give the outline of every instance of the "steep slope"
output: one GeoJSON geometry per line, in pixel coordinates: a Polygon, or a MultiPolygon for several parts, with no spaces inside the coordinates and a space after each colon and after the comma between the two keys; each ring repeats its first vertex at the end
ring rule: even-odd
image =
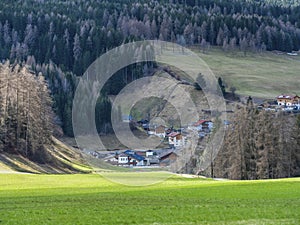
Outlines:
{"type": "MultiPolygon", "coordinates": [[[[157,118],[161,121],[157,121],[157,123],[164,121],[166,126],[173,126],[179,128],[181,119],[187,121],[192,119],[194,115],[189,115],[194,111],[190,110],[191,105],[194,105],[195,109],[198,113],[200,118],[203,118],[206,116],[203,112],[204,109],[208,109],[208,104],[205,96],[203,92],[195,89],[193,85],[187,81],[183,82],[182,80],[187,80],[185,74],[180,71],[175,71],[175,68],[171,68],[168,73],[161,69],[154,75],[166,79],[159,81],[148,83],[142,87],[132,88],[127,93],[123,93],[124,102],[130,99],[141,98],[133,108],[131,112],[136,120],[152,118],[157,118]],[[159,98],[154,96],[160,95],[162,93],[164,99],[159,98]],[[174,79],[173,73],[177,76],[174,79]],[[147,96],[144,98],[139,96],[147,96]],[[152,96],[154,97],[147,97],[152,96]]],[[[180,124],[184,126],[188,124],[180,124]]],[[[199,118],[195,118],[193,119],[198,120],[199,118]]]]}
{"type": "Polygon", "coordinates": [[[63,143],[57,139],[53,137],[53,141],[52,145],[46,146],[46,153],[45,157],[44,162],[35,162],[21,155],[17,154],[11,154],[3,152],[0,155],[0,172],[4,173],[13,173],[14,171],[34,173],[57,173],[55,174],[64,173],[90,173],[93,169],[89,166],[88,166],[79,150],[73,148],[63,143]]]}

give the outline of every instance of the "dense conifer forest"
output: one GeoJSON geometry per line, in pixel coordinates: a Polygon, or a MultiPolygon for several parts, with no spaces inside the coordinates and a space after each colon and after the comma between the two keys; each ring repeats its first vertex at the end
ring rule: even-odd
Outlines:
{"type": "MultiPolygon", "coordinates": [[[[97,57],[118,45],[136,40],[155,39],[174,42],[186,46],[197,44],[202,47],[213,46],[220,46],[225,51],[232,49],[257,52],[267,50],[277,50],[289,52],[293,50],[298,50],[300,45],[300,7],[297,1],[277,1],[273,0],[265,1],[192,0],[148,1],[117,0],[112,2],[101,0],[81,0],[69,1],[39,0],[11,1],[5,0],[0,2],[0,59],[5,60],[25,62],[31,66],[35,71],[43,73],[49,85],[54,101],[55,112],[59,117],[65,134],[72,136],[71,114],[72,100],[77,81],[76,76],[82,75],[85,70],[97,57]]],[[[129,81],[143,75],[146,69],[133,66],[119,72],[108,84],[97,105],[99,111],[110,112],[110,104],[107,98],[107,94],[115,94],[129,81]]],[[[111,122],[108,117],[97,125],[100,131],[111,122]]]]}

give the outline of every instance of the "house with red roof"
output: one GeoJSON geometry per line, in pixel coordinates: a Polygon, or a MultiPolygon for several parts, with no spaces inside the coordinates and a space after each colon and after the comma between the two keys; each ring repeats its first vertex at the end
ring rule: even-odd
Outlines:
{"type": "Polygon", "coordinates": [[[199,131],[211,131],[211,130],[213,127],[213,122],[210,120],[206,120],[203,119],[199,120],[190,126],[189,125],[189,129],[199,131]]]}
{"type": "Polygon", "coordinates": [[[182,133],[176,132],[171,132],[171,133],[167,135],[170,148],[171,147],[180,147],[185,145],[186,143],[186,137],[181,134],[182,133]]]}

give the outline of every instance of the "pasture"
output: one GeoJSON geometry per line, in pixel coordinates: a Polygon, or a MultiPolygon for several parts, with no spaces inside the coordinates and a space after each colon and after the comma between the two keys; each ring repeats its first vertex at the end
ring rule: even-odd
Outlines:
{"type": "Polygon", "coordinates": [[[211,50],[205,54],[199,51],[199,47],[193,47],[192,50],[197,53],[208,65],[214,73],[216,77],[222,77],[226,83],[229,91],[230,87],[234,87],[238,90],[235,92],[241,95],[275,99],[274,98],[278,95],[283,93],[296,94],[300,95],[300,73],[299,75],[300,67],[300,56],[290,56],[285,53],[277,54],[272,52],[254,53],[248,52],[245,57],[241,51],[225,52],[218,48],[211,48],[211,50]]]}
{"type": "Polygon", "coordinates": [[[111,182],[98,174],[56,175],[9,174],[0,174],[0,224],[108,224],[300,224],[300,178],[275,180],[251,181],[221,181],[199,178],[185,178],[174,175],[161,183],[145,186],[127,186],[111,182]]]}

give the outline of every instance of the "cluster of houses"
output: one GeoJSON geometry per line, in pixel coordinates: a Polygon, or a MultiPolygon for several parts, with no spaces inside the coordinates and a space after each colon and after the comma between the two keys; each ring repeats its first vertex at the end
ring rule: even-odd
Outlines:
{"type": "Polygon", "coordinates": [[[149,135],[153,135],[158,137],[168,142],[169,148],[164,149],[148,150],[129,150],[113,152],[102,153],[98,152],[92,152],[94,157],[101,158],[106,162],[110,164],[118,166],[133,167],[159,167],[171,165],[177,159],[180,148],[186,145],[188,140],[187,138],[190,131],[196,131],[199,133],[199,137],[203,137],[209,134],[213,127],[213,122],[210,120],[200,120],[190,125],[185,128],[178,129],[178,130],[161,125],[152,127],[147,120],[142,120],[137,122],[138,125],[144,128],[144,129],[149,135]]]}
{"type": "MultiPolygon", "coordinates": [[[[150,135],[156,136],[168,142],[169,146],[169,149],[149,150],[127,150],[120,152],[106,154],[103,160],[113,165],[124,166],[128,167],[163,166],[167,166],[176,161],[178,155],[176,151],[187,144],[187,138],[190,131],[194,131],[198,132],[198,136],[202,138],[210,134],[214,126],[213,121],[204,119],[200,119],[194,123],[184,128],[179,129],[175,129],[167,127],[163,125],[150,125],[150,122],[147,120],[141,120],[136,122],[136,125],[142,128],[150,135]]],[[[300,113],[300,97],[297,95],[285,95],[283,94],[276,97],[276,104],[273,106],[277,108],[281,108],[284,110],[298,110],[300,113]]],[[[132,122],[132,117],[128,116],[123,116],[123,122],[132,122]]],[[[227,121],[223,122],[227,125],[230,123],[227,121]]]]}
{"type": "Polygon", "coordinates": [[[286,95],[282,94],[282,95],[277,96],[277,102],[278,106],[285,107],[291,107],[295,108],[295,107],[299,108],[300,106],[300,97],[297,95],[288,95],[290,94],[286,95]]]}
{"type": "Polygon", "coordinates": [[[176,161],[176,160],[178,156],[175,150],[171,149],[163,149],[161,150],[137,150],[139,151],[131,150],[127,150],[122,152],[118,152],[112,153],[107,156],[103,159],[104,161],[113,165],[129,167],[142,167],[149,166],[154,167],[163,166],[167,166],[176,161]]]}
{"type": "Polygon", "coordinates": [[[282,111],[289,112],[300,113],[300,98],[298,95],[286,94],[282,94],[278,96],[277,96],[275,101],[267,104],[262,104],[258,106],[259,109],[263,109],[269,111],[282,111]]]}
{"type": "MultiPolygon", "coordinates": [[[[142,128],[150,135],[156,136],[168,142],[169,148],[165,149],[151,150],[128,150],[117,152],[104,154],[102,157],[104,161],[113,165],[129,167],[146,167],[144,166],[156,167],[167,166],[171,164],[176,161],[178,155],[177,151],[182,147],[186,145],[188,140],[188,135],[190,131],[196,131],[201,138],[205,137],[205,136],[210,134],[212,130],[214,125],[213,121],[205,119],[200,119],[194,123],[187,126],[183,128],[177,129],[170,128],[163,125],[151,125],[148,120],[142,120],[135,122],[137,126],[142,128]]],[[[300,97],[297,95],[286,95],[282,94],[282,95],[277,96],[275,105],[273,105],[276,109],[281,108],[285,110],[291,109],[300,111],[300,97]]],[[[131,116],[123,116],[123,122],[132,122],[133,120],[131,116]]],[[[225,121],[225,125],[227,125],[231,122],[225,121]]],[[[98,155],[94,157],[100,157],[98,155]]],[[[266,107],[263,108],[267,109],[266,107]]]]}
{"type": "Polygon", "coordinates": [[[168,128],[168,127],[162,125],[156,126],[151,127],[148,121],[146,120],[142,120],[137,122],[139,126],[141,126],[146,132],[147,130],[148,135],[153,135],[158,137],[162,139],[167,139],[170,148],[174,148],[185,146],[187,142],[187,138],[188,130],[197,131],[199,135],[199,137],[204,137],[210,133],[213,127],[213,122],[210,120],[202,120],[202,119],[188,126],[187,129],[183,128],[179,129],[168,128]]]}

